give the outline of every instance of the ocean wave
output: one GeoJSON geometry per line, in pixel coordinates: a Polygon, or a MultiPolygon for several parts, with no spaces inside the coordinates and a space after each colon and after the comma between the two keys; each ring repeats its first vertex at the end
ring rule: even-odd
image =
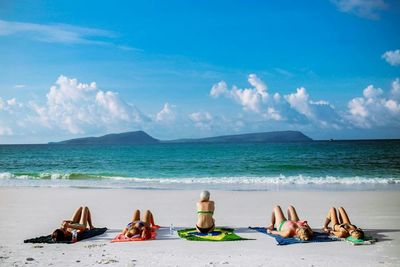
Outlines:
{"type": "Polygon", "coordinates": [[[275,176],[262,176],[258,177],[246,176],[203,177],[161,178],[150,178],[110,176],[94,174],[74,173],[42,173],[20,174],[15,174],[8,172],[2,172],[0,175],[0,180],[55,180],[79,180],[96,181],[96,183],[103,181],[123,183],[154,184],[161,184],[171,185],[176,184],[189,185],[193,184],[232,185],[291,185],[312,185],[337,184],[346,185],[369,184],[400,184],[400,178],[390,177],[363,177],[357,176],[351,177],[329,176],[320,176],[318,177],[302,175],[287,176],[283,175],[275,176]]]}

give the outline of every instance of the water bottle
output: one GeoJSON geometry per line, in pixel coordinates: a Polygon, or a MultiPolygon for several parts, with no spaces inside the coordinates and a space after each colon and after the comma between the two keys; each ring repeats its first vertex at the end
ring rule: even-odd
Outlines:
{"type": "Polygon", "coordinates": [[[170,226],[170,236],[172,236],[174,232],[174,227],[172,223],[170,226]]]}
{"type": "Polygon", "coordinates": [[[72,232],[72,238],[71,242],[73,243],[77,242],[77,234],[78,234],[76,229],[75,228],[72,232]]]}

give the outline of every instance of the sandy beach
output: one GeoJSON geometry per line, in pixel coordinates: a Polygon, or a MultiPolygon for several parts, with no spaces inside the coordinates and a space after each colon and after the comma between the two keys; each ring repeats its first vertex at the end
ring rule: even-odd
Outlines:
{"type": "Polygon", "coordinates": [[[396,191],[359,191],[355,192],[287,191],[274,192],[264,191],[212,191],[212,197],[216,203],[215,219],[217,226],[225,226],[234,227],[238,235],[255,240],[231,242],[197,242],[182,240],[176,234],[170,235],[171,224],[177,229],[194,226],[196,218],[195,207],[199,192],[190,190],[144,190],[110,189],[38,188],[0,188],[0,241],[0,266],[87,266],[107,264],[117,266],[309,266],[400,266],[400,193],[396,191]],[[270,237],[248,229],[248,226],[265,226],[275,203],[285,208],[289,204],[295,204],[301,219],[307,219],[313,229],[320,229],[329,206],[345,206],[353,223],[365,229],[367,233],[377,238],[378,242],[372,245],[354,246],[346,242],[312,243],[277,246],[275,240],[270,237]],[[94,225],[98,227],[109,227],[104,235],[72,244],[23,244],[24,239],[48,234],[59,225],[62,220],[70,217],[76,207],[82,205],[90,206],[92,213],[94,225]],[[130,219],[132,212],[135,208],[152,210],[155,215],[156,223],[162,226],[158,233],[157,240],[143,242],[109,243],[112,239],[130,219]]]}

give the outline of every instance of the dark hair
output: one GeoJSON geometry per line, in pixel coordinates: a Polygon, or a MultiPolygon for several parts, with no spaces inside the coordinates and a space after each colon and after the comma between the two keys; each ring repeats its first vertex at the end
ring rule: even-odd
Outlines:
{"type": "Polygon", "coordinates": [[[361,229],[357,229],[353,231],[351,235],[353,237],[357,239],[363,239],[364,237],[364,233],[361,229]]]}
{"type": "Polygon", "coordinates": [[[54,241],[65,241],[66,237],[64,232],[60,229],[56,229],[52,234],[51,236],[54,241]]]}

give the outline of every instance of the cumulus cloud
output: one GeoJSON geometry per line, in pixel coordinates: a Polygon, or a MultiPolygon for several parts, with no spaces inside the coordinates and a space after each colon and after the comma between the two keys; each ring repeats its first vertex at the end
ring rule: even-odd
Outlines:
{"type": "Polygon", "coordinates": [[[213,85],[210,92],[210,96],[215,97],[217,97],[224,94],[228,93],[227,84],[223,81],[221,81],[216,84],[213,85]]]}
{"type": "Polygon", "coordinates": [[[162,109],[156,115],[155,121],[158,122],[171,122],[175,121],[176,117],[176,115],[172,108],[175,106],[168,104],[170,103],[165,103],[162,109]]]}
{"type": "Polygon", "coordinates": [[[248,83],[254,87],[250,88],[246,88],[242,89],[237,87],[238,86],[233,86],[231,90],[228,90],[228,87],[225,81],[221,81],[218,83],[213,85],[210,92],[211,96],[216,98],[221,95],[231,98],[241,105],[243,109],[247,111],[260,112],[260,106],[264,103],[268,101],[269,95],[267,91],[268,90],[266,84],[254,74],[250,74],[248,77],[248,83]]]}
{"type": "Polygon", "coordinates": [[[41,106],[34,103],[30,103],[36,114],[36,119],[44,125],[51,128],[56,127],[66,130],[73,134],[83,134],[92,129],[123,129],[136,125],[146,119],[136,107],[123,101],[116,92],[98,90],[95,82],[88,84],[84,83],[80,83],[75,79],[71,79],[65,76],[60,76],[57,80],[55,85],[51,87],[47,97],[47,102],[45,106],[41,106]]]}
{"type": "Polygon", "coordinates": [[[391,65],[394,66],[400,65],[400,50],[398,49],[393,51],[388,51],[383,54],[382,57],[384,59],[391,65]]]}
{"type": "Polygon", "coordinates": [[[199,128],[203,130],[209,130],[213,121],[213,116],[208,112],[196,112],[189,114],[189,119],[193,122],[195,123],[195,127],[199,128]]]}
{"type": "Polygon", "coordinates": [[[363,96],[351,99],[348,103],[348,113],[345,117],[354,125],[363,128],[371,128],[375,126],[389,126],[400,127],[400,105],[397,98],[399,89],[399,79],[396,79],[392,84],[391,94],[386,94],[381,88],[376,88],[372,85],[367,86],[363,91],[363,96]]]}
{"type": "Polygon", "coordinates": [[[258,77],[254,74],[248,75],[248,81],[252,88],[241,89],[234,85],[230,91],[225,81],[222,81],[212,86],[210,93],[211,96],[216,97],[222,95],[233,100],[242,106],[243,110],[247,112],[252,112],[259,115],[266,120],[305,123],[310,122],[325,127],[332,127],[339,128],[341,123],[340,118],[335,109],[328,101],[323,100],[313,101],[304,87],[298,88],[295,93],[289,94],[282,96],[277,92],[270,94],[266,84],[258,77]]]}
{"type": "Polygon", "coordinates": [[[379,19],[379,15],[380,11],[387,9],[387,4],[382,0],[330,0],[337,7],[339,11],[347,13],[355,14],[357,16],[369,19],[375,19],[373,20],[379,19]]]}

